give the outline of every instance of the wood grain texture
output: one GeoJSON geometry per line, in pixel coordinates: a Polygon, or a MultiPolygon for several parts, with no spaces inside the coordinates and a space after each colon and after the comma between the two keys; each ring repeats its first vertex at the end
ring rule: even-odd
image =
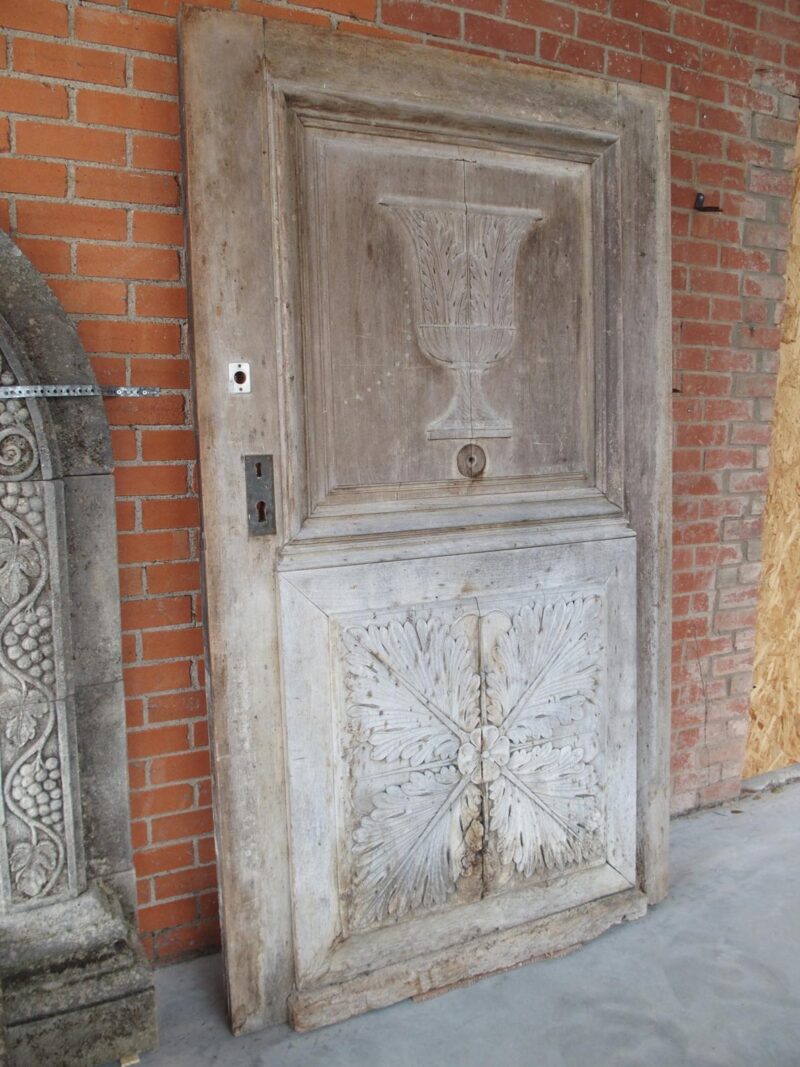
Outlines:
{"type": "Polygon", "coordinates": [[[800,540],[800,163],[795,165],[790,245],[786,272],[787,290],[770,450],[770,468],[764,520],[762,580],[759,599],[750,718],[744,774],[746,778],[800,762],[800,540]]]}
{"type": "Polygon", "coordinates": [[[660,94],[484,60],[345,39],[312,30],[216,12],[189,12],[182,28],[195,355],[204,497],[205,567],[226,956],[234,1027],[240,1031],[281,1016],[294,963],[293,1021],[312,1026],[568,946],[643,908],[666,890],[668,679],[668,299],[664,103],[660,94]],[[274,454],[279,532],[275,538],[246,541],[241,453],[274,454]],[[488,461],[480,479],[464,478],[456,463],[461,431],[480,442],[488,461]],[[248,398],[227,396],[227,361],[250,361],[254,391],[248,398]],[[539,685],[548,691],[541,715],[523,711],[539,685]]]}
{"type": "Polygon", "coordinates": [[[281,703],[273,573],[277,546],[274,538],[247,538],[242,455],[250,453],[273,454],[279,478],[281,461],[275,340],[278,324],[273,289],[269,195],[271,180],[266,142],[267,108],[263,77],[263,25],[258,19],[230,18],[221,23],[201,11],[187,11],[182,24],[181,74],[187,181],[189,259],[192,297],[191,320],[202,490],[204,588],[207,608],[208,670],[224,951],[231,1026],[236,1033],[283,1019],[292,978],[281,703]],[[242,396],[227,393],[228,361],[245,361],[251,364],[252,393],[242,396]]]}

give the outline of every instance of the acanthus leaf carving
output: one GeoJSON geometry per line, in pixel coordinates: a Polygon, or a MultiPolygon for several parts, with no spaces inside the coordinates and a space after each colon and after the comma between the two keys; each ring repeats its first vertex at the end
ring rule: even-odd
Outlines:
{"type": "Polygon", "coordinates": [[[481,678],[477,670],[482,616],[466,626],[464,619],[430,614],[345,629],[347,706],[358,744],[366,745],[371,764],[391,766],[385,771],[353,771],[371,806],[353,830],[355,922],[370,924],[445,903],[485,849],[492,845],[501,863],[527,878],[542,872],[555,872],[596,859],[602,819],[595,759],[596,722],[587,712],[594,708],[602,663],[602,601],[597,594],[541,599],[505,616],[506,624],[494,640],[483,685],[484,711],[481,715],[481,678]],[[580,733],[590,739],[580,744],[575,736],[552,738],[580,719],[580,733]]]}

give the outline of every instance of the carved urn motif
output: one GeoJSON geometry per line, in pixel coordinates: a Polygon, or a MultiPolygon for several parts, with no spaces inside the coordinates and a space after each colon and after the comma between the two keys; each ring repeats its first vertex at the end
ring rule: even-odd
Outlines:
{"type": "Polygon", "coordinates": [[[484,393],[482,377],[491,366],[511,353],[515,338],[514,279],[520,246],[532,223],[543,219],[541,211],[414,198],[384,197],[380,204],[391,209],[413,245],[415,266],[416,337],[427,358],[446,365],[455,374],[455,391],[447,410],[427,427],[427,439],[451,439],[512,436],[512,424],[494,411],[484,393]]]}

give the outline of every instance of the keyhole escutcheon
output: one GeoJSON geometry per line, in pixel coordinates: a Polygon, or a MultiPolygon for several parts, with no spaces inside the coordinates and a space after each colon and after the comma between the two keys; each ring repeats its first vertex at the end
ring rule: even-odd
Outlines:
{"type": "Polygon", "coordinates": [[[462,447],[459,451],[456,458],[459,472],[464,476],[470,478],[475,478],[481,475],[485,469],[486,465],[486,456],[485,452],[481,446],[473,443],[471,443],[462,447]]]}

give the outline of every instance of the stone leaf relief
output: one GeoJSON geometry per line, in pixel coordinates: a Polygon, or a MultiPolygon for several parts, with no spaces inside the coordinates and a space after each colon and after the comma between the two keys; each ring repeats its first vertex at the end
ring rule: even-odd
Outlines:
{"type": "Polygon", "coordinates": [[[416,334],[419,345],[428,358],[449,368],[455,376],[455,391],[447,410],[427,427],[428,439],[440,439],[511,436],[511,424],[494,411],[484,393],[482,377],[493,364],[511,354],[515,337],[514,290],[515,271],[520,246],[532,223],[543,218],[539,211],[457,202],[387,197],[380,204],[391,209],[413,247],[418,311],[416,334]]]}
{"type": "MultiPolygon", "coordinates": [[[[19,400],[0,401],[0,485],[0,773],[2,777],[2,809],[12,904],[41,898],[58,891],[65,869],[67,849],[64,816],[64,791],[55,699],[56,675],[50,561],[42,481],[28,479],[39,467],[39,456],[27,406],[19,400]]],[[[2,384],[14,384],[14,375],[5,369],[0,376],[2,384]]]]}
{"type": "MultiPolygon", "coordinates": [[[[421,615],[344,630],[347,701],[356,744],[366,746],[370,757],[365,769],[354,759],[355,788],[366,789],[371,805],[353,830],[354,892],[352,913],[355,924],[368,925],[445,903],[465,875],[475,870],[490,846],[502,864],[523,876],[560,871],[596,857],[601,820],[594,758],[597,745],[578,744],[578,735],[597,734],[592,714],[603,662],[601,602],[598,596],[577,596],[526,605],[517,613],[492,611],[487,617],[421,615]],[[489,633],[488,668],[479,671],[481,630],[489,633]]],[[[487,891],[497,878],[482,869],[487,891]]]]}

